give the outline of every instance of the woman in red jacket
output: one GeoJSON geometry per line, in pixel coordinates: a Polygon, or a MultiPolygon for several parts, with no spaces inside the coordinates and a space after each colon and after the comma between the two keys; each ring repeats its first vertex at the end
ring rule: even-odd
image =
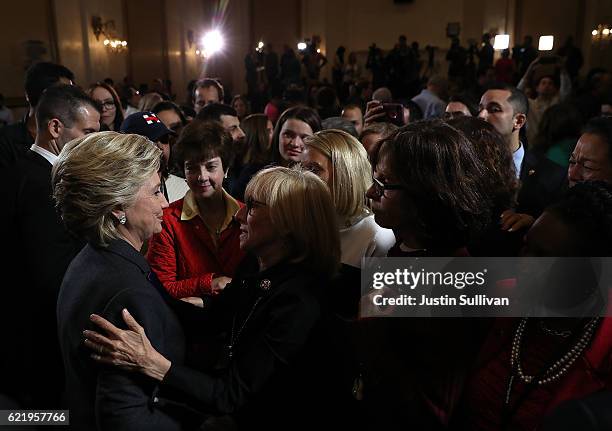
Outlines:
{"type": "Polygon", "coordinates": [[[181,298],[217,294],[231,280],[238,265],[244,256],[239,247],[239,227],[232,217],[244,205],[230,196],[222,187],[223,179],[230,163],[232,139],[218,123],[195,121],[185,127],[173,151],[179,166],[183,168],[189,189],[184,198],[173,203],[164,210],[163,231],[151,238],[146,258],[166,290],[174,297],[181,298]]]}

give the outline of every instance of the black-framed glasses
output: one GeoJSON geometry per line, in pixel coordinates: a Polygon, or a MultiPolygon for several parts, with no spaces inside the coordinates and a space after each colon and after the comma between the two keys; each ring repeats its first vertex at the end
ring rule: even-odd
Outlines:
{"type": "Polygon", "coordinates": [[[383,196],[385,191],[388,190],[401,190],[405,189],[405,186],[401,184],[389,184],[381,182],[380,180],[374,177],[372,177],[373,185],[376,196],[381,197],[383,196]]]}
{"type": "Polygon", "coordinates": [[[116,107],[115,102],[112,100],[104,100],[106,101],[101,101],[99,102],[101,107],[104,109],[109,110],[115,109],[116,107]]]}
{"type": "Polygon", "coordinates": [[[247,211],[248,214],[252,216],[252,209],[258,206],[266,206],[266,204],[262,202],[256,200],[251,197],[248,197],[245,202],[247,211]]]}

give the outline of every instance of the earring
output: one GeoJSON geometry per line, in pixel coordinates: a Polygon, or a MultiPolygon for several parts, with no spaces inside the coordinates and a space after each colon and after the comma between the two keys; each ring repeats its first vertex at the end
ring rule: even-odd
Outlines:
{"type": "Polygon", "coordinates": [[[228,171],[226,171],[224,175],[224,178],[228,178],[228,171]]]}
{"type": "Polygon", "coordinates": [[[123,214],[118,220],[121,225],[125,225],[127,221],[125,214],[123,214]]]}

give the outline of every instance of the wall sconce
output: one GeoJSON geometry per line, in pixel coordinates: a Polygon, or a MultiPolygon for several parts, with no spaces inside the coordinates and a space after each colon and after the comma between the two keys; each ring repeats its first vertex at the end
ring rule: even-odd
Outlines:
{"type": "Polygon", "coordinates": [[[120,52],[127,48],[127,41],[123,40],[115,39],[105,39],[104,41],[104,45],[112,51],[115,52],[120,52]]]}
{"type": "Polygon", "coordinates": [[[592,43],[609,43],[612,39],[612,24],[599,24],[596,28],[592,30],[591,35],[592,33],[592,43]]]}
{"type": "Polygon", "coordinates": [[[98,42],[101,35],[105,35],[104,46],[114,52],[119,52],[127,48],[127,41],[121,40],[114,36],[115,24],[114,20],[103,22],[101,16],[92,16],[91,20],[92,30],[98,42]]]}

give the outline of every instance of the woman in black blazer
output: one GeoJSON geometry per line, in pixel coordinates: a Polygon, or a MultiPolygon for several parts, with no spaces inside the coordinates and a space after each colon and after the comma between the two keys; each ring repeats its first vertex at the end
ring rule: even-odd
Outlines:
{"type": "Polygon", "coordinates": [[[145,374],[162,389],[171,390],[192,407],[209,415],[208,424],[220,421],[222,417],[240,428],[295,429],[319,425],[325,410],[334,408],[326,399],[326,390],[322,383],[328,372],[323,323],[327,308],[324,291],[329,278],[337,269],[340,255],[338,232],[334,209],[327,186],[313,173],[278,167],[263,170],[254,177],[247,187],[245,195],[246,206],[235,215],[241,226],[240,247],[256,256],[256,262],[243,264],[231,284],[204,306],[202,328],[220,327],[226,331],[226,348],[216,369],[198,371],[186,367],[148,346],[149,332],[129,316],[125,316],[130,330],[122,330],[101,317],[94,317],[93,321],[105,331],[105,335],[87,331],[85,335],[98,361],[145,374]]]}
{"type": "Polygon", "coordinates": [[[83,347],[83,329],[89,326],[90,314],[96,313],[121,326],[126,307],[141,322],[152,346],[161,354],[178,364],[183,362],[185,348],[184,335],[181,325],[146,261],[139,251],[150,236],[161,231],[163,209],[169,205],[160,190],[159,171],[161,152],[152,142],[138,135],[125,135],[113,132],[101,132],[74,140],[64,147],[54,168],[52,179],[57,206],[68,229],[89,242],[69,266],[62,283],[57,306],[60,345],[66,372],[66,391],[72,429],[151,430],[182,430],[183,425],[177,416],[162,409],[153,401],[164,397],[156,381],[112,367],[101,366],[91,360],[89,352],[83,347]]]}

